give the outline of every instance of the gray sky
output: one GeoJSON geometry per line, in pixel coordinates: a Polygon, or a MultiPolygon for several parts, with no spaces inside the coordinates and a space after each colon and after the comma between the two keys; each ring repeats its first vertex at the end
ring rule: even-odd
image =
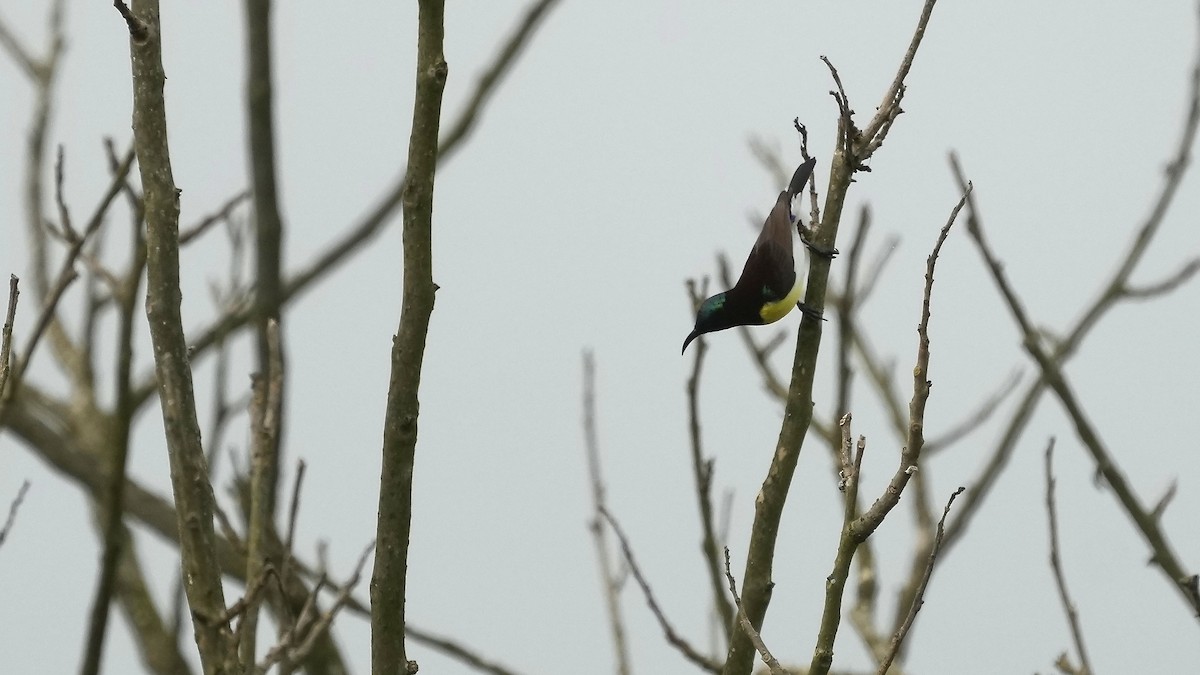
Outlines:
{"type": "MultiPolygon", "coordinates": [[[[580,424],[580,353],[593,348],[599,364],[600,431],[610,498],[666,611],[682,632],[704,645],[708,602],[687,455],[685,381],[692,361],[677,352],[691,325],[683,279],[714,273],[714,252],[727,251],[739,263],[780,186],[753,158],[747,139],[762,138],[794,166],[800,158],[792,117],[808,125],[819,189],[826,185],[837,116],[823,54],[836,64],[861,123],[878,105],[915,26],[920,2],[591,2],[564,0],[496,95],[470,143],[439,169],[434,216],[434,277],[439,286],[422,386],[407,616],[420,627],[450,635],[523,673],[608,672],[611,654],[587,522],[589,505],[580,424]]],[[[895,356],[900,386],[909,387],[925,258],[958,195],[945,156],[955,149],[973,182],[991,240],[1037,323],[1054,332],[1070,324],[1116,263],[1150,206],[1182,125],[1185,84],[1196,43],[1196,3],[963,3],[939,4],[908,82],[903,114],[846,203],[849,217],[869,202],[875,217],[875,251],[893,234],[901,243],[861,318],[879,351],[895,356]]],[[[1092,465],[1055,400],[1045,397],[1007,472],[965,541],[938,568],[909,651],[912,672],[1046,672],[1070,642],[1047,563],[1041,450],[1055,434],[1063,554],[1096,669],[1107,672],[1183,672],[1200,658],[1195,622],[1147,558],[1147,549],[1106,488],[1092,485],[1092,465]]],[[[411,111],[416,3],[363,3],[333,12],[330,4],[295,0],[275,8],[278,140],[289,268],[299,268],[375,203],[403,166],[411,111]]],[[[299,533],[305,558],[326,538],[336,573],[344,577],[373,535],[389,348],[400,314],[399,220],[367,251],[294,306],[285,319],[291,366],[287,453],[309,462],[299,533]]],[[[1163,522],[1186,566],[1200,567],[1194,515],[1200,512],[1198,284],[1192,283],[1168,298],[1113,310],[1066,369],[1077,392],[1142,499],[1150,504],[1177,478],[1180,489],[1163,522]]],[[[84,498],[7,434],[0,436],[0,505],[28,478],[34,485],[0,554],[0,649],[11,672],[70,672],[78,666],[99,551],[84,498]]],[[[242,102],[242,17],[238,3],[167,3],[163,15],[172,160],[186,224],[201,218],[246,183],[242,102]]],[[[952,425],[1018,367],[1030,379],[1033,367],[963,228],[952,233],[939,263],[934,302],[929,436],[952,425]]],[[[101,137],[129,143],[129,72],[125,29],[109,3],[68,3],[68,43],[50,142],[66,146],[68,199],[76,214],[88,213],[105,184],[101,137]]],[[[702,398],[706,450],[716,458],[716,484],[735,493],[729,544],[739,577],[756,494],[770,459],[781,416],[735,334],[712,335],[702,398]]],[[[765,639],[784,661],[808,662],[840,523],[827,452],[810,442],[803,453],[783,523],[765,639]]],[[[27,273],[20,176],[32,89],[7,57],[0,66],[0,176],[0,272],[27,273]]],[[[451,3],[446,21],[447,115],[458,110],[522,3],[451,3]]],[[[1135,281],[1156,282],[1199,253],[1200,179],[1193,170],[1135,281]]],[[[664,640],[633,586],[623,595],[637,673],[692,672],[664,640]]],[[[206,286],[226,270],[225,242],[212,236],[184,253],[185,326],[199,326],[213,313],[206,286]]],[[[879,493],[899,451],[879,407],[860,384],[853,428],[869,438],[864,496],[879,493]]],[[[994,422],[927,468],[937,502],[974,477],[999,431],[994,422]]],[[[887,612],[906,561],[911,516],[903,504],[877,533],[887,612]]],[[[157,410],[144,415],[130,471],[166,495],[169,486],[157,410]]],[[[42,44],[44,3],[4,2],[0,14],[31,45],[42,44]]],[[[357,672],[369,672],[367,622],[343,616],[336,629],[357,672]]],[[[150,536],[138,540],[164,599],[173,583],[172,550],[150,536]]],[[[139,669],[122,618],[107,651],[108,673],[139,669]]],[[[832,403],[832,325],[816,381],[817,411],[827,417],[832,403]]],[[[867,664],[858,639],[845,621],[837,647],[840,666],[867,664]]],[[[414,645],[423,673],[467,672],[456,663],[414,645]]],[[[197,366],[197,397],[210,401],[210,363],[197,366]]],[[[45,351],[34,366],[35,382],[58,378],[45,351]]],[[[244,449],[244,419],[227,440],[244,449]]],[[[138,357],[149,367],[149,341],[141,339],[138,357]]],[[[798,315],[782,320],[792,342],[798,315]]],[[[244,355],[233,382],[247,383],[244,355]]],[[[34,311],[22,305],[22,337],[34,311]]]]}

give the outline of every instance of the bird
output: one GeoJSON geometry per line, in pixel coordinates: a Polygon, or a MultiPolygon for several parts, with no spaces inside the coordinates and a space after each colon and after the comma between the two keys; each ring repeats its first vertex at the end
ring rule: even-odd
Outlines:
{"type": "MultiPolygon", "coordinates": [[[[807,313],[812,313],[799,300],[803,290],[803,282],[797,276],[794,265],[792,231],[794,221],[791,206],[794,197],[801,192],[811,177],[817,159],[811,157],[797,168],[786,190],[780,193],[747,259],[741,274],[733,288],[709,297],[701,303],[697,311],[694,328],[684,341],[681,353],[685,353],[688,345],[700,335],[742,325],[764,325],[780,320],[796,306],[807,313]]],[[[806,245],[817,254],[832,257],[833,252],[821,251],[802,238],[806,245]]]]}

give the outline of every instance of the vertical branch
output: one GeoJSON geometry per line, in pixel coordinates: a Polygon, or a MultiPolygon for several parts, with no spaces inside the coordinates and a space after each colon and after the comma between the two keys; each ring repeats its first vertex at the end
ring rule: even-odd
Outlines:
{"type": "MultiPolygon", "coordinates": [[[[285,378],[285,358],[281,326],[282,282],[281,277],[283,226],[279,208],[275,160],[276,156],[273,123],[272,41],[270,20],[271,0],[245,0],[246,19],[248,148],[255,219],[255,261],[256,265],[254,306],[256,330],[258,370],[256,401],[261,406],[254,412],[253,441],[247,545],[247,579],[253,584],[262,577],[270,550],[269,539],[274,536],[274,520],[280,457],[285,378]]],[[[251,603],[240,627],[240,663],[247,673],[254,672],[259,604],[251,603]]]]}
{"type": "Polygon", "coordinates": [[[594,513],[590,525],[596,549],[613,640],[618,675],[627,675],[631,672],[620,600],[621,583],[613,565],[601,514],[606,510],[605,486],[603,481],[598,438],[596,428],[595,381],[595,363],[593,354],[587,350],[584,354],[584,431],[589,473],[592,489],[594,513]]]}
{"type": "MultiPolygon", "coordinates": [[[[258,371],[277,391],[268,400],[267,416],[275,421],[270,438],[269,452],[263,455],[262,473],[253,498],[262,500],[260,516],[269,524],[275,513],[282,430],[285,376],[285,355],[281,322],[282,288],[281,271],[284,228],[278,202],[273,121],[273,89],[271,55],[272,43],[270,19],[271,0],[246,0],[247,36],[247,76],[246,85],[248,128],[248,149],[255,220],[256,246],[255,306],[258,360],[258,371]]],[[[252,655],[242,663],[253,664],[252,655]]]]}
{"type": "Polygon", "coordinates": [[[259,325],[258,343],[260,372],[264,372],[270,351],[266,322],[268,315],[278,316],[282,290],[280,271],[281,266],[283,226],[279,210],[276,177],[272,98],[273,92],[271,57],[270,0],[246,0],[247,38],[247,76],[246,85],[248,128],[248,147],[257,240],[256,308],[259,325]]]}
{"type": "MultiPolygon", "coordinates": [[[[707,342],[702,340],[696,346],[692,373],[687,382],[687,388],[691,455],[696,494],[700,511],[702,531],[702,549],[713,596],[713,609],[720,626],[721,636],[728,636],[735,619],[735,612],[724,592],[718,545],[715,530],[711,495],[714,460],[704,458],[700,425],[699,390],[702,368],[707,349],[707,342]]],[[[697,307],[707,291],[697,291],[694,283],[689,281],[688,287],[693,307],[697,307]]]]}
{"type": "MultiPolygon", "coordinates": [[[[251,413],[252,441],[250,486],[246,559],[247,568],[246,577],[248,585],[259,583],[264,577],[271,549],[278,460],[277,453],[283,380],[283,368],[278,324],[272,319],[267,319],[267,354],[266,371],[253,377],[251,413]]],[[[244,671],[252,674],[255,661],[258,614],[258,602],[249,602],[240,628],[239,658],[244,671]]]]}
{"type": "Polygon", "coordinates": [[[441,106],[448,70],[443,51],[444,27],[444,0],[421,0],[419,6],[415,101],[408,156],[408,171],[402,196],[403,294],[399,330],[393,340],[388,398],[385,418],[375,560],[371,589],[372,611],[372,672],[376,675],[415,672],[416,663],[408,660],[404,643],[406,579],[412,500],[412,484],[417,437],[418,395],[424,351],[436,287],[432,279],[431,226],[441,106]]]}
{"type": "Polygon", "coordinates": [[[870,207],[864,205],[861,210],[859,223],[849,250],[845,279],[837,319],[838,329],[836,395],[833,415],[835,419],[847,413],[849,409],[853,377],[853,370],[850,363],[853,340],[853,334],[857,331],[856,314],[858,307],[858,272],[866,238],[872,224],[870,207]]]}
{"type": "Polygon", "coordinates": [[[841,618],[842,596],[852,560],[858,546],[871,536],[899,501],[913,474],[917,472],[924,441],[924,415],[932,384],[928,379],[930,341],[928,332],[935,267],[941,249],[959,213],[964,206],[971,188],[969,183],[967,191],[952,210],[947,222],[941,229],[933,250],[927,258],[921,317],[918,327],[918,351],[913,373],[913,393],[910,403],[907,441],[901,451],[899,464],[883,493],[862,516],[854,517],[857,500],[857,484],[862,452],[861,440],[852,472],[846,469],[850,458],[848,430],[844,431],[841,461],[847,495],[845,520],[832,572],[827,580],[825,602],[816,645],[810,666],[810,673],[817,675],[828,673],[833,661],[833,649],[841,618]]]}
{"type": "MultiPolygon", "coordinates": [[[[822,330],[821,321],[806,314],[800,324],[784,417],[768,473],[758,494],[742,585],[742,610],[755,630],[761,631],[774,584],[772,577],[774,553],[783,510],[805,436],[813,419],[812,386],[822,330]]],[[[831,250],[837,234],[837,227],[852,172],[841,157],[835,156],[832,164],[830,183],[822,226],[814,233],[814,245],[825,250],[831,250]]],[[[722,675],[745,675],[750,672],[756,650],[745,631],[733,631],[722,675]]],[[[811,256],[804,303],[817,312],[823,311],[831,261],[819,256],[811,256]]]]}
{"type": "Polygon", "coordinates": [[[119,314],[117,363],[115,375],[115,403],[112,417],[110,445],[113,453],[109,459],[107,492],[97,500],[99,517],[102,522],[103,547],[99,577],[93,602],[87,642],[81,672],[85,675],[94,675],[99,672],[112,596],[116,589],[122,558],[133,560],[133,553],[127,550],[130,544],[130,536],[124,525],[126,474],[131,433],[135,411],[132,392],[133,336],[142,272],[145,266],[147,253],[139,222],[132,234],[133,252],[127,273],[119,286],[113,289],[117,301],[119,314]]]}
{"type": "Polygon", "coordinates": [[[1093,672],[1085,645],[1076,607],[1068,591],[1060,557],[1057,512],[1055,494],[1056,480],[1053,473],[1053,463],[1054,437],[1048,443],[1044,456],[1046,487],[1045,499],[1048,518],[1050,562],[1060,600],[1064,610],[1080,661],[1078,672],[1082,675],[1089,675],[1093,672]]]}
{"type": "Polygon", "coordinates": [[[858,517],[858,497],[862,461],[865,451],[865,437],[860,435],[856,447],[852,445],[851,416],[848,412],[838,421],[842,431],[839,458],[841,481],[838,486],[844,493],[843,523],[835,556],[834,567],[826,582],[826,590],[817,642],[809,671],[823,675],[828,672],[832,662],[834,644],[841,615],[842,598],[852,562],[857,548],[869,535],[856,528],[858,517]]]}
{"type": "MultiPolygon", "coordinates": [[[[813,419],[812,387],[822,331],[821,321],[807,315],[801,322],[783,420],[771,465],[756,502],[743,586],[743,610],[755,629],[761,631],[773,584],[772,575],[773,559],[782,513],[803,442],[813,419]]],[[[885,101],[870,123],[870,136],[864,136],[855,125],[852,110],[836,69],[825,59],[837,88],[833,94],[839,109],[837,143],[832,159],[824,212],[819,224],[814,221],[810,247],[815,251],[833,251],[847,194],[855,172],[867,169],[864,163],[882,144],[894,121],[901,112],[899,105],[904,89],[903,81],[909,70],[926,28],[935,0],[926,0],[921,17],[885,101]]],[[[804,303],[818,315],[825,309],[831,260],[829,256],[811,256],[804,303]]],[[[742,675],[749,672],[755,651],[745,632],[736,632],[729,648],[724,675],[742,675]]],[[[804,137],[804,128],[796,125],[804,137]]]]}
{"type": "Polygon", "coordinates": [[[8,33],[7,28],[0,32],[0,40],[24,69],[35,88],[36,94],[32,124],[26,138],[26,159],[25,194],[27,228],[30,235],[34,296],[44,301],[50,289],[49,264],[47,254],[47,237],[45,229],[43,176],[45,172],[47,136],[51,115],[53,90],[58,73],[58,63],[66,45],[62,28],[64,0],[56,0],[50,11],[50,43],[46,56],[41,59],[35,58],[8,33]]]}
{"type": "Polygon", "coordinates": [[[17,276],[10,274],[9,289],[7,308],[0,338],[0,420],[3,420],[3,410],[6,398],[5,393],[11,370],[12,337],[19,294],[19,280],[17,276]]]}
{"type": "Polygon", "coordinates": [[[146,305],[177,513],[185,591],[194,617],[195,636],[205,673],[222,672],[232,654],[230,637],[224,626],[214,622],[226,609],[214,544],[213,513],[214,499],[201,442],[185,336],[181,325],[178,236],[179,192],[174,182],[170,161],[166,118],[158,0],[135,0],[132,12],[119,0],[115,3],[129,27],[134,106],[132,124],[144,195],[147,247],[147,296],[146,305]]]}

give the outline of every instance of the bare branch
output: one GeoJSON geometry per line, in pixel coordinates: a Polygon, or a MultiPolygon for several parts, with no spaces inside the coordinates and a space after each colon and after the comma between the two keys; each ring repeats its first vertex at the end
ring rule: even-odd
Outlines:
{"type": "Polygon", "coordinates": [[[1068,591],[1060,555],[1060,547],[1058,529],[1058,520],[1055,496],[1055,481],[1052,462],[1055,438],[1051,437],[1044,454],[1046,488],[1045,501],[1047,510],[1050,546],[1050,562],[1059,596],[1060,601],[1064,610],[1080,662],[1079,675],[1089,675],[1093,672],[1089,660],[1076,607],[1068,591]]]}
{"type": "Polygon", "coordinates": [[[242,191],[229,198],[224,204],[211,214],[206,216],[194,225],[185,229],[181,229],[179,240],[181,246],[187,244],[201,236],[217,223],[228,220],[235,209],[248,199],[250,192],[242,191]]]}
{"type": "MultiPolygon", "coordinates": [[[[734,612],[723,592],[711,494],[714,460],[704,456],[700,423],[699,392],[702,369],[708,346],[706,341],[700,340],[694,352],[693,369],[686,386],[689,422],[690,455],[693,471],[694,487],[700,514],[702,534],[701,549],[709,579],[713,601],[713,609],[720,626],[720,635],[727,636],[733,624],[734,612]]],[[[689,282],[692,306],[697,308],[703,299],[704,292],[697,292],[694,284],[689,282]]]]}
{"type": "Polygon", "coordinates": [[[907,615],[897,632],[893,637],[889,652],[877,671],[878,675],[886,675],[924,602],[923,597],[929,582],[944,535],[945,520],[955,499],[966,490],[960,486],[949,498],[939,521],[928,561],[907,615]]]}
{"type": "Polygon", "coordinates": [[[1122,296],[1132,299],[1149,299],[1172,292],[1187,282],[1200,271],[1200,258],[1193,258],[1178,270],[1157,283],[1135,287],[1126,285],[1121,291],[1122,296]]]}
{"type": "Polygon", "coordinates": [[[956,443],[983,425],[998,409],[1000,404],[1015,390],[1021,379],[1021,373],[1019,369],[1014,369],[1004,381],[970,413],[957,423],[934,439],[926,441],[924,453],[929,456],[956,443]]]}
{"type": "Polygon", "coordinates": [[[0,530],[0,546],[2,546],[13,526],[14,525],[17,513],[30,487],[30,482],[26,479],[22,484],[10,505],[4,525],[0,530]]]}
{"type": "Polygon", "coordinates": [[[225,611],[224,591],[214,545],[213,495],[201,442],[186,340],[181,321],[178,236],[179,194],[173,178],[168,140],[158,0],[135,0],[132,12],[121,12],[130,30],[131,75],[133,94],[133,135],[143,188],[148,252],[146,313],[148,317],[175,499],[177,504],[186,595],[196,622],[195,637],[205,672],[225,670],[235,653],[227,627],[209,620],[225,611]]]}
{"type": "Polygon", "coordinates": [[[864,538],[876,529],[886,515],[898,502],[901,494],[910,477],[917,471],[919,460],[924,444],[924,413],[932,382],[926,379],[929,366],[929,343],[928,330],[934,269],[941,247],[973,188],[969,182],[966,191],[953,209],[947,222],[940,232],[937,242],[927,261],[921,320],[918,329],[919,341],[917,363],[913,370],[914,388],[910,406],[907,441],[901,453],[901,461],[885,492],[856,523],[864,538]]]}
{"type": "Polygon", "coordinates": [[[648,606],[658,622],[668,642],[673,646],[686,658],[697,666],[708,672],[717,673],[721,671],[721,665],[710,660],[693,647],[674,629],[659,606],[647,581],[637,564],[625,533],[607,509],[602,509],[601,514],[613,529],[619,540],[624,557],[632,575],[642,591],[648,606]]]}
{"type": "Polygon", "coordinates": [[[416,88],[408,153],[408,172],[402,197],[403,293],[398,332],[393,339],[388,395],[384,423],[377,528],[377,546],[371,584],[372,672],[393,673],[417,667],[408,658],[403,640],[414,465],[417,440],[419,408],[418,395],[430,318],[434,308],[436,285],[433,280],[431,244],[437,150],[443,95],[449,70],[443,52],[444,30],[444,0],[420,0],[417,25],[416,88]]]}
{"type": "MultiPolygon", "coordinates": [[[[833,649],[841,617],[842,596],[856,548],[872,534],[896,505],[913,474],[917,472],[923,444],[924,413],[931,386],[927,377],[929,366],[929,344],[928,327],[935,266],[940,251],[971,189],[968,184],[968,190],[952,210],[946,224],[942,227],[932,252],[927,259],[916,365],[913,370],[913,393],[910,406],[907,441],[901,452],[900,463],[884,492],[863,515],[857,516],[858,466],[861,462],[861,442],[854,473],[847,482],[844,523],[833,570],[827,581],[825,602],[816,645],[810,666],[810,673],[826,674],[832,665],[833,649]]],[[[849,434],[848,423],[842,434],[849,434]]]]}
{"type": "MultiPolygon", "coordinates": [[[[275,491],[278,475],[278,442],[280,430],[284,374],[279,322],[270,317],[266,323],[268,353],[264,365],[266,371],[252,376],[251,430],[252,434],[251,471],[249,490],[250,501],[247,516],[247,578],[253,580],[262,577],[270,564],[270,538],[274,535],[275,491]]],[[[255,662],[256,656],[258,612],[257,605],[251,602],[239,627],[240,635],[239,655],[243,667],[248,667],[255,662]]]]}
{"type": "Polygon", "coordinates": [[[750,622],[743,609],[736,588],[736,582],[730,570],[730,561],[729,548],[724,547],[725,574],[730,592],[738,609],[738,624],[754,645],[772,675],[788,675],[786,671],[768,649],[759,634],[750,622]]]}
{"type": "MultiPolygon", "coordinates": [[[[8,428],[42,459],[62,473],[95,499],[101,498],[108,483],[105,471],[97,459],[81,448],[77,439],[54,420],[67,418],[66,405],[49,398],[32,386],[24,388],[20,396],[14,399],[8,428]]],[[[174,504],[127,477],[126,494],[126,509],[129,516],[168,543],[178,546],[181,536],[177,524],[177,514],[174,504]]],[[[426,645],[470,666],[493,675],[517,675],[518,671],[499,664],[467,646],[446,637],[410,624],[406,626],[406,635],[414,641],[426,645]]],[[[245,584],[245,554],[238,542],[217,537],[216,548],[221,571],[230,578],[245,584]]],[[[311,566],[296,559],[291,576],[284,579],[288,592],[287,602],[305,602],[310,593],[300,578],[315,578],[311,566]]],[[[369,603],[350,598],[346,608],[357,616],[369,616],[369,603]]],[[[230,527],[231,536],[237,537],[230,527]]]]}
{"type": "Polygon", "coordinates": [[[926,0],[906,53],[889,88],[875,114],[862,133],[868,145],[862,159],[868,158],[882,143],[887,132],[897,116],[902,112],[899,106],[905,90],[904,81],[910,70],[930,19],[936,0],[926,0]]]}
{"type": "MultiPolygon", "coordinates": [[[[131,539],[124,523],[126,483],[126,474],[134,415],[131,387],[135,317],[143,267],[146,259],[146,249],[140,236],[135,236],[134,249],[124,281],[117,281],[112,289],[118,308],[117,364],[110,441],[111,452],[104,498],[96,500],[97,516],[101,523],[103,547],[99,577],[94,597],[82,671],[83,675],[94,675],[100,671],[111,600],[123,571],[126,576],[140,572],[130,548],[131,539]]],[[[89,224],[85,237],[99,230],[97,225],[89,224]]],[[[90,353],[85,365],[90,379],[90,353]]],[[[173,661],[169,655],[175,651],[173,643],[166,660],[173,661]]],[[[123,597],[126,604],[139,598],[123,597]]],[[[94,392],[89,391],[89,395],[94,402],[94,392]]]]}
{"type": "Polygon", "coordinates": [[[559,0],[538,0],[529,6],[521,20],[497,53],[493,63],[481,74],[468,102],[460,112],[458,118],[447,128],[438,145],[437,151],[439,158],[448,158],[474,128],[480,114],[496,88],[511,69],[515,61],[550,11],[558,4],[559,0]]]}
{"type": "Polygon", "coordinates": [[[602,474],[598,436],[596,426],[595,381],[595,363],[593,354],[586,350],[583,355],[583,424],[589,475],[593,500],[593,514],[589,528],[591,530],[601,574],[601,579],[612,636],[616,669],[620,675],[627,675],[631,672],[620,600],[621,580],[614,569],[601,514],[606,507],[606,492],[602,474]]]}
{"type": "Polygon", "coordinates": [[[280,573],[282,577],[287,578],[291,571],[291,566],[294,559],[294,550],[295,534],[299,508],[301,489],[306,471],[306,462],[301,458],[297,463],[297,468],[292,490],[292,497],[289,508],[286,535],[282,562],[280,566],[280,573]]]}
{"type": "Polygon", "coordinates": [[[10,274],[8,301],[4,324],[0,333],[0,421],[4,420],[4,410],[7,404],[6,392],[12,364],[12,336],[19,296],[19,278],[14,274],[10,274]]]}
{"type": "MultiPolygon", "coordinates": [[[[1188,81],[1188,91],[1183,129],[1165,174],[1163,184],[1150,212],[1135,234],[1122,262],[1102,286],[1097,298],[1082,314],[1074,326],[1054,348],[1054,357],[1064,364],[1078,349],[1082,342],[1103,316],[1121,299],[1128,297],[1129,280],[1170,209],[1191,159],[1191,150],[1200,127],[1200,45],[1188,81]]],[[[971,486],[947,531],[945,547],[949,550],[958,541],[981,506],[1006,466],[1025,427],[1045,390],[1047,380],[1042,376],[1030,385],[985,466],[971,486]]],[[[968,231],[982,227],[981,215],[972,196],[968,201],[968,231]]],[[[951,153],[949,159],[952,169],[961,188],[965,188],[966,179],[956,154],[951,153]]]]}
{"type": "MultiPolygon", "coordinates": [[[[268,652],[263,662],[259,664],[258,671],[263,674],[273,665],[285,658],[292,663],[302,661],[314,647],[317,641],[328,629],[336,615],[347,605],[354,589],[361,579],[361,575],[370,554],[376,545],[372,541],[363,551],[351,577],[339,590],[332,606],[310,625],[306,621],[298,620],[295,628],[305,627],[303,634],[298,630],[290,631],[280,638],[280,642],[268,652]]],[[[322,585],[318,584],[312,592],[313,604],[310,606],[315,607],[315,599],[322,585]]],[[[410,667],[409,672],[417,672],[410,667]]]]}
{"type": "Polygon", "coordinates": [[[1140,501],[1079,403],[1060,366],[1061,356],[1047,352],[1025,310],[1008,281],[1002,265],[991,249],[979,224],[975,222],[969,232],[1024,338],[1023,345],[1026,351],[1040,367],[1043,381],[1055,393],[1075,428],[1077,436],[1092,457],[1098,471],[1108,483],[1122,508],[1130,517],[1152,551],[1152,560],[1182,597],[1197,619],[1200,619],[1200,593],[1197,588],[1196,575],[1187,572],[1177,557],[1152,510],[1145,508],[1140,501]]]}
{"type": "Polygon", "coordinates": [[[0,46],[5,49],[13,60],[25,73],[28,78],[35,81],[43,78],[44,64],[35,59],[27,48],[20,43],[17,37],[8,27],[4,21],[0,19],[0,46]]]}

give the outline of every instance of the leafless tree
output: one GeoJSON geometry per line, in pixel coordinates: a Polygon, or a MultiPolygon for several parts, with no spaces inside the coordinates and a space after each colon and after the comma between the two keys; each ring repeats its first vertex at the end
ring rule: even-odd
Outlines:
{"type": "MultiPolygon", "coordinates": [[[[533,0],[484,68],[464,108],[445,115],[444,1],[420,0],[413,122],[406,168],[362,221],[346,225],[310,263],[286,270],[283,253],[287,225],[279,194],[274,105],[271,0],[245,0],[247,147],[250,184],[195,223],[180,223],[180,191],[174,183],[162,55],[165,47],[158,0],[115,0],[110,26],[90,28],[127,36],[132,93],[133,146],[124,150],[107,141],[109,187],[83,223],[75,220],[63,190],[69,147],[52,152],[48,130],[66,43],[63,0],[49,6],[49,45],[32,48],[0,18],[0,45],[34,88],[24,177],[25,215],[31,284],[12,276],[0,361],[0,427],[87,492],[103,547],[81,672],[100,672],[112,605],[126,612],[146,668],[155,673],[188,673],[198,662],[203,673],[268,672],[346,673],[349,668],[329,628],[342,610],[369,614],[374,632],[373,673],[411,673],[418,667],[405,650],[405,636],[486,673],[510,672],[470,648],[412,625],[403,616],[417,412],[415,404],[434,289],[430,271],[430,233],[436,168],[466,142],[495,91],[558,1],[533,0]],[[348,580],[334,579],[323,558],[308,560],[293,548],[302,497],[303,460],[287,496],[278,485],[287,456],[285,440],[287,368],[284,309],[367,245],[398,212],[403,216],[404,300],[399,316],[384,437],[378,542],[342,542],[365,549],[348,580]],[[221,312],[206,325],[185,328],[181,315],[180,259],[195,240],[226,234],[232,263],[227,281],[213,291],[221,312]],[[138,414],[157,403],[162,411],[173,497],[164,500],[129,476],[127,463],[138,414]],[[177,545],[180,561],[179,594],[174,607],[163,607],[152,598],[131,525],[141,525],[177,545]],[[247,411],[251,441],[231,487],[232,503],[217,498],[213,478],[224,435],[247,411]],[[244,330],[254,333],[256,374],[248,392],[232,392],[226,379],[231,337],[244,330]],[[209,355],[217,377],[212,419],[202,435],[192,376],[209,355]],[[33,354],[42,344],[67,377],[68,391],[62,394],[26,374],[33,354]],[[140,376],[133,335],[145,319],[153,348],[153,373],[140,376]],[[128,251],[110,252],[101,246],[122,209],[128,212],[128,251]],[[258,639],[259,609],[266,607],[279,630],[269,649],[258,639]],[[372,549],[376,553],[370,603],[364,601],[359,582],[372,549]],[[82,318],[64,310],[63,297],[74,293],[85,298],[82,318]],[[283,496],[290,497],[285,529],[276,526],[283,496]],[[103,348],[110,342],[117,344],[113,368],[103,348]],[[242,278],[245,259],[252,260],[252,278],[242,278]],[[194,642],[178,639],[190,625],[194,642]],[[17,307],[21,290],[33,297],[17,307]]],[[[25,487],[12,503],[0,543],[13,525],[25,487]]]]}
{"type": "MultiPolygon", "coordinates": [[[[860,320],[861,306],[878,284],[894,242],[886,243],[870,266],[862,262],[870,246],[871,212],[864,207],[850,236],[847,254],[831,262],[845,266],[841,282],[832,279],[830,259],[811,255],[804,304],[817,311],[804,316],[795,337],[795,353],[790,374],[777,372],[770,357],[792,337],[779,332],[765,343],[746,327],[737,328],[766,388],[783,407],[783,418],[770,467],[754,500],[754,518],[740,586],[731,571],[729,550],[722,552],[713,514],[714,462],[703,453],[698,398],[706,351],[702,337],[692,355],[692,374],[687,383],[691,455],[705,569],[711,583],[713,619],[724,642],[708,654],[669,621],[669,609],[654,600],[651,581],[642,574],[615,516],[608,516],[648,605],[672,646],[696,668],[725,675],[748,675],[757,655],[770,673],[832,673],[835,640],[844,618],[865,645],[880,674],[901,672],[906,637],[921,606],[937,560],[953,552],[1003,473],[1043,394],[1050,391],[1061,404],[1079,439],[1094,461],[1097,477],[1106,484],[1149,549],[1149,559],[1179,596],[1186,614],[1200,618],[1198,575],[1178,557],[1160,518],[1174,493],[1174,487],[1152,507],[1136,494],[1073,390],[1062,368],[1097,322],[1119,302],[1164,296],[1191,280],[1200,269],[1200,258],[1192,257],[1158,282],[1137,288],[1129,281],[1168,212],[1190,160],[1200,122],[1200,50],[1187,85],[1183,129],[1149,216],[1135,229],[1124,259],[1066,335],[1053,341],[1037,330],[996,252],[987,243],[974,190],[957,155],[949,158],[962,197],[941,229],[927,261],[911,394],[906,398],[860,320]],[[949,495],[933,495],[924,476],[944,450],[972,434],[1019,388],[1015,376],[980,395],[975,412],[927,439],[924,412],[930,396],[936,349],[929,336],[934,270],[940,249],[956,220],[965,220],[965,234],[975,244],[1023,338],[1021,343],[1036,368],[1036,378],[1026,384],[982,472],[949,495]],[[844,518],[808,665],[780,665],[805,656],[766,645],[761,635],[774,582],[773,564],[781,517],[800,452],[807,440],[826,447],[831,455],[844,518]],[[870,536],[905,495],[917,526],[910,548],[907,574],[902,572],[894,617],[881,617],[878,602],[881,561],[872,548],[870,536]],[[851,435],[852,390],[861,373],[871,394],[882,403],[891,420],[891,441],[851,435]],[[859,499],[859,473],[866,448],[893,445],[900,462],[884,489],[869,505],[859,499]],[[832,410],[823,415],[814,411],[823,405],[812,391],[819,353],[836,362],[832,410]],[[824,310],[836,332],[832,357],[821,351],[826,323],[815,316],[824,310]]],[[[872,117],[861,128],[837,70],[825,56],[837,109],[836,146],[823,196],[811,187],[811,230],[800,232],[817,248],[829,250],[839,243],[845,205],[856,172],[869,171],[868,163],[900,116],[905,84],[936,3],[927,0],[894,79],[872,117]]],[[[1052,563],[1079,663],[1063,654],[1055,664],[1064,673],[1092,673],[1076,608],[1067,592],[1058,543],[1053,481],[1047,452],[1047,491],[1052,563]]],[[[782,186],[791,170],[777,152],[758,142],[751,148],[782,186]]],[[[619,593],[612,564],[604,563],[605,593],[619,593]]],[[[732,286],[728,260],[718,256],[719,277],[725,289],[732,286]]],[[[797,121],[802,158],[808,159],[808,130],[797,121]]],[[[694,280],[687,283],[693,308],[705,297],[694,280]]],[[[586,392],[587,420],[595,420],[594,394],[586,392]]],[[[604,494],[596,462],[590,464],[597,494],[604,494]]],[[[599,513],[620,513],[620,504],[597,503],[599,513]]]]}

